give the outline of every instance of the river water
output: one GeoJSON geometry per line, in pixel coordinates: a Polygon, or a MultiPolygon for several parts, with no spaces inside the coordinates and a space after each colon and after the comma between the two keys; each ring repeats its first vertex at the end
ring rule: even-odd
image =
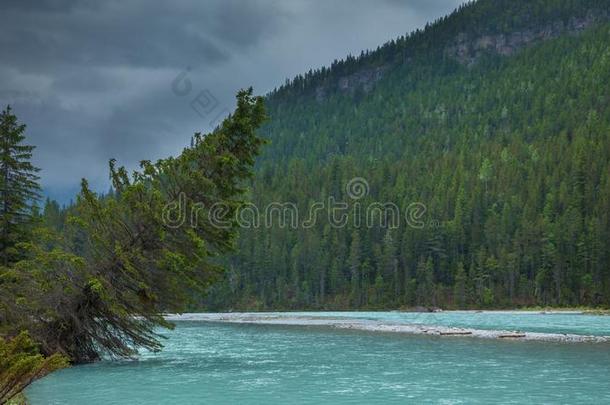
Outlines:
{"type": "MultiPolygon", "coordinates": [[[[165,349],[159,353],[142,353],[137,361],[106,361],[59,371],[33,384],[26,392],[31,404],[207,404],[230,403],[250,404],[267,403],[313,404],[460,403],[610,403],[610,343],[562,343],[413,335],[341,329],[317,325],[245,324],[196,321],[178,321],[175,330],[166,332],[165,349]]],[[[610,317],[571,314],[477,313],[410,314],[389,312],[373,313],[292,313],[289,317],[345,318],[464,327],[591,335],[610,335],[610,317]]]]}

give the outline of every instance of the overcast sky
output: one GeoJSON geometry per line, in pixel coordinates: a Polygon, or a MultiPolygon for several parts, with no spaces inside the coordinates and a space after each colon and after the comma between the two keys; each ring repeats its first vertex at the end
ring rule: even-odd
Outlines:
{"type": "Polygon", "coordinates": [[[0,9],[0,105],[11,104],[20,121],[27,124],[27,142],[36,145],[35,162],[41,169],[42,183],[46,194],[65,203],[77,192],[80,179],[85,176],[96,190],[105,191],[109,188],[107,162],[112,157],[131,169],[143,158],[152,160],[179,153],[195,131],[205,131],[232,108],[235,90],[252,85],[258,94],[263,94],[282,84],[287,77],[329,64],[332,60],[373,48],[452,11],[462,0],[169,0],[165,1],[125,0],[1,0],[0,9]]]}

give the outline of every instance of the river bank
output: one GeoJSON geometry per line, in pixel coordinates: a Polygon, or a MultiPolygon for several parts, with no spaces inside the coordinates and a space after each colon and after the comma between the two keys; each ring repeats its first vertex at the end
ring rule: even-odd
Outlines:
{"type": "Polygon", "coordinates": [[[291,326],[313,326],[376,332],[447,337],[466,337],[492,339],[554,342],[565,343],[610,343],[610,320],[597,328],[588,327],[590,315],[580,311],[564,311],[453,311],[431,312],[299,312],[235,313],[196,313],[165,316],[168,321],[190,321],[291,326]]]}

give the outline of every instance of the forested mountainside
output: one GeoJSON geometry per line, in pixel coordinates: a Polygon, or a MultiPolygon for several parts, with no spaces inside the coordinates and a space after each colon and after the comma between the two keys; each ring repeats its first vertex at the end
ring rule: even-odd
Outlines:
{"type": "Polygon", "coordinates": [[[236,254],[228,260],[225,277],[200,304],[207,309],[304,309],[393,308],[420,305],[460,308],[535,305],[610,305],[610,46],[610,0],[483,0],[469,3],[425,28],[376,49],[295,78],[266,97],[271,120],[261,133],[270,141],[258,162],[256,178],[251,185],[251,199],[262,215],[260,226],[242,228],[236,254]],[[330,201],[346,203],[347,223],[338,225],[325,214],[319,214],[313,226],[302,226],[314,203],[330,201]],[[265,224],[273,212],[264,209],[271,203],[292,203],[300,210],[297,227],[265,224]],[[394,203],[402,215],[397,227],[372,215],[372,224],[355,221],[374,203],[394,203]],[[357,196],[345,187],[359,185],[357,196]]]}

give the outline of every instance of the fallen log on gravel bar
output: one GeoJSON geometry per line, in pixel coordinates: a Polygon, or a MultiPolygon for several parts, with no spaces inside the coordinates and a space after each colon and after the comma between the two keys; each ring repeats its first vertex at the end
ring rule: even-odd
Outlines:
{"type": "Polygon", "coordinates": [[[452,331],[448,332],[440,332],[440,335],[443,336],[455,336],[472,335],[472,332],[470,331],[452,331]]]}

